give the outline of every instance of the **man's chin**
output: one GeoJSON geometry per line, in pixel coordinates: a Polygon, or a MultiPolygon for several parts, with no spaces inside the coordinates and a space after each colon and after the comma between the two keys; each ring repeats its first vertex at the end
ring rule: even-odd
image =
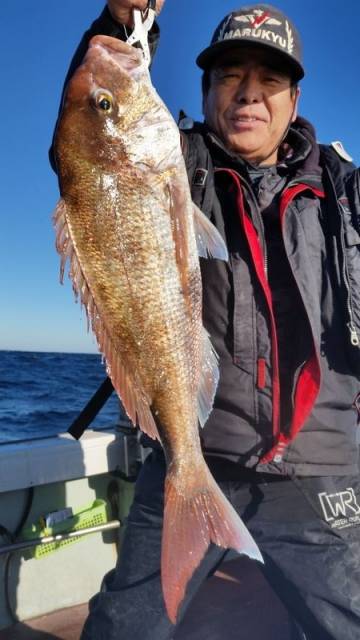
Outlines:
{"type": "Polygon", "coordinates": [[[256,157],[259,153],[259,149],[257,144],[253,141],[247,141],[243,139],[243,136],[240,140],[238,136],[229,136],[225,142],[225,146],[231,151],[245,157],[256,157]]]}

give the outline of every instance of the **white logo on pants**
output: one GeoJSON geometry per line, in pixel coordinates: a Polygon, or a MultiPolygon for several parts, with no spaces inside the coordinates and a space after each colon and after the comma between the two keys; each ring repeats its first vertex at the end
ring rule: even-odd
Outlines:
{"type": "Polygon", "coordinates": [[[353,516],[356,516],[360,514],[360,507],[357,501],[355,493],[353,488],[345,489],[347,490],[332,494],[322,493],[318,494],[321,505],[324,515],[326,521],[333,524],[340,519],[349,519],[353,520],[353,516]]]}

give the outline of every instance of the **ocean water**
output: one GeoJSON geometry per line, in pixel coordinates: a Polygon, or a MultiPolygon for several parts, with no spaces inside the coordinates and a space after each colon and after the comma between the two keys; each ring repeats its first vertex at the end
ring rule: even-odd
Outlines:
{"type": "MultiPolygon", "coordinates": [[[[66,431],[100,385],[105,380],[106,374],[100,355],[6,351],[0,351],[0,443],[54,435],[66,431]]],[[[90,428],[102,428],[117,423],[120,415],[120,404],[115,392],[111,396],[92,424],[90,428]]]]}

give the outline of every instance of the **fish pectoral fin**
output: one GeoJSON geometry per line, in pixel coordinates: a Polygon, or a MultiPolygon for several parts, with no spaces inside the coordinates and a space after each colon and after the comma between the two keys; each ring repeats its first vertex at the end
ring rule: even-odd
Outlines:
{"type": "Polygon", "coordinates": [[[58,202],[53,215],[53,222],[56,232],[56,248],[61,258],[60,271],[60,282],[63,284],[65,268],[68,260],[71,263],[73,252],[73,246],[68,225],[67,223],[66,214],[67,210],[65,201],[62,197],[58,202]]]}
{"type": "Polygon", "coordinates": [[[216,390],[219,378],[218,357],[211,343],[210,338],[205,328],[203,331],[203,353],[200,383],[198,393],[198,417],[201,427],[204,426],[212,409],[216,390]]]}
{"type": "Polygon", "coordinates": [[[208,257],[220,259],[226,261],[228,260],[228,253],[225,242],[219,232],[198,207],[193,202],[194,218],[194,222],[197,246],[199,257],[208,258],[208,257]]]}
{"type": "Polygon", "coordinates": [[[208,470],[197,467],[177,475],[171,472],[171,465],[165,483],[165,497],[161,568],[162,586],[165,604],[170,620],[175,624],[179,607],[184,597],[187,584],[203,558],[211,542],[225,549],[231,548],[256,560],[263,562],[261,554],[254,540],[239,516],[223,494],[208,470]],[[184,487],[184,477],[188,478],[184,487]]]}
{"type": "Polygon", "coordinates": [[[184,221],[184,213],[187,207],[186,192],[183,187],[180,180],[176,179],[172,179],[166,186],[167,194],[169,201],[169,209],[172,233],[175,249],[175,256],[183,291],[187,293],[188,287],[189,246],[188,228],[184,221]]]}
{"type": "Polygon", "coordinates": [[[117,353],[109,332],[89,286],[83,269],[78,257],[72,240],[70,227],[67,222],[67,207],[65,201],[61,198],[54,213],[53,219],[56,230],[56,246],[61,258],[60,277],[62,282],[67,259],[70,263],[70,276],[72,280],[74,293],[76,298],[80,297],[81,303],[85,309],[88,323],[88,330],[91,327],[95,334],[99,349],[104,356],[106,363],[106,369],[115,389],[122,401],[125,411],[134,425],[138,424],[143,432],[153,439],[161,440],[150,407],[150,402],[142,388],[122,363],[121,356],[117,353]]]}

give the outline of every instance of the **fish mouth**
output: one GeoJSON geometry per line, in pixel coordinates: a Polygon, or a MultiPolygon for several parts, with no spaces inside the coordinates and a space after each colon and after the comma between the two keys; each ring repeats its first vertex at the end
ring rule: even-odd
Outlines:
{"type": "Polygon", "coordinates": [[[100,55],[102,58],[106,58],[108,62],[116,63],[123,71],[129,72],[142,65],[143,63],[143,56],[140,50],[116,38],[102,35],[96,35],[90,41],[86,58],[93,58],[100,55]]]}

